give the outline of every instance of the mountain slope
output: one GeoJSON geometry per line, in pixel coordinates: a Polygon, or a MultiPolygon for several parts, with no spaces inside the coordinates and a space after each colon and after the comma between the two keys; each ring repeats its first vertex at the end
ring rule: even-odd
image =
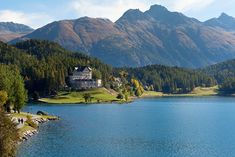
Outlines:
{"type": "Polygon", "coordinates": [[[228,31],[235,31],[235,18],[224,13],[222,13],[218,18],[214,18],[209,20],[205,22],[206,25],[214,27],[218,27],[224,29],[228,31]]]}
{"type": "Polygon", "coordinates": [[[18,38],[32,32],[33,30],[33,29],[27,26],[22,24],[18,24],[11,22],[0,22],[0,41],[7,42],[14,39],[18,38]]]}
{"type": "Polygon", "coordinates": [[[114,23],[106,19],[84,17],[76,20],[65,20],[51,23],[19,39],[12,41],[13,42],[29,39],[44,39],[54,41],[58,43],[67,49],[75,51],[79,50],[96,57],[102,60],[106,63],[116,66],[142,66],[152,64],[162,64],[166,65],[188,67],[192,68],[205,66],[224,61],[228,59],[235,58],[235,37],[234,33],[221,28],[213,27],[177,12],[170,12],[165,7],[157,5],[153,5],[150,9],[145,12],[135,9],[128,10],[121,18],[114,23]]]}

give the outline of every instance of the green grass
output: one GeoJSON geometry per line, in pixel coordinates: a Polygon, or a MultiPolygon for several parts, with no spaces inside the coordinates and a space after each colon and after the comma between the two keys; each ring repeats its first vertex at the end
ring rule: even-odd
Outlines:
{"type": "Polygon", "coordinates": [[[116,98],[116,94],[111,94],[107,89],[103,88],[99,88],[97,89],[92,89],[84,91],[74,92],[60,92],[56,97],[46,98],[42,98],[38,100],[41,102],[55,104],[70,104],[85,103],[85,101],[83,97],[86,93],[90,94],[92,98],[91,103],[95,103],[99,102],[102,103],[107,102],[111,102],[115,101],[117,102],[120,100],[116,98]]]}
{"type": "Polygon", "coordinates": [[[36,116],[40,118],[46,118],[44,119],[53,118],[57,118],[55,116],[45,115],[37,115],[29,113],[23,112],[19,113],[11,113],[10,116],[17,118],[27,118],[28,115],[31,119],[33,116],[36,116]]]}
{"type": "Polygon", "coordinates": [[[144,93],[140,96],[143,97],[159,97],[163,96],[163,93],[162,92],[150,91],[144,91],[144,93]]]}
{"type": "Polygon", "coordinates": [[[162,97],[179,96],[183,96],[187,97],[188,96],[213,96],[218,95],[218,86],[213,86],[215,87],[196,87],[192,92],[185,94],[165,94],[161,92],[149,91],[145,91],[141,97],[162,97]]]}
{"type": "Polygon", "coordinates": [[[185,94],[164,94],[164,96],[213,96],[218,95],[218,86],[213,86],[215,87],[196,87],[192,92],[185,94]]]}

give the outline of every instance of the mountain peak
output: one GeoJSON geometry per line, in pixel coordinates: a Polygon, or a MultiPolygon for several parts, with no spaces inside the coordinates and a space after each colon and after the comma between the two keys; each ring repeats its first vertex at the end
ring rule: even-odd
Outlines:
{"type": "Polygon", "coordinates": [[[168,11],[168,9],[161,5],[160,5],[154,4],[156,5],[152,5],[149,10],[150,11],[168,11]]]}
{"type": "Polygon", "coordinates": [[[135,21],[135,20],[144,18],[144,16],[143,12],[142,12],[138,9],[130,9],[126,11],[123,15],[118,21],[123,20],[135,21]]]}
{"type": "Polygon", "coordinates": [[[225,14],[227,13],[222,12],[220,16],[221,17],[225,17],[230,15],[225,14]]]}
{"type": "Polygon", "coordinates": [[[219,27],[224,29],[228,31],[235,31],[235,18],[226,14],[227,13],[221,13],[221,14],[218,18],[214,18],[210,19],[204,23],[206,24],[206,25],[214,27],[219,27]]]}
{"type": "Polygon", "coordinates": [[[222,12],[218,19],[221,20],[233,20],[235,19],[231,16],[230,16],[227,14],[223,12],[223,14],[222,12]]]}
{"type": "Polygon", "coordinates": [[[16,33],[20,33],[31,32],[34,30],[32,28],[23,24],[21,24],[10,22],[0,22],[0,29],[1,31],[5,30],[3,31],[8,31],[16,33]]]}

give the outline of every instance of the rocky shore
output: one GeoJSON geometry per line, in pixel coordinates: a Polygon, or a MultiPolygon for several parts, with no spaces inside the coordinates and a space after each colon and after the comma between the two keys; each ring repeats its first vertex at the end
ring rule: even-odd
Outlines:
{"type": "MultiPolygon", "coordinates": [[[[56,116],[51,116],[47,114],[35,114],[27,113],[21,112],[23,113],[13,113],[8,115],[10,116],[12,121],[15,123],[17,128],[18,128],[19,134],[21,141],[23,141],[27,140],[34,135],[38,133],[38,129],[40,126],[40,124],[45,123],[49,121],[59,120],[60,119],[56,116]]],[[[42,113],[44,112],[39,112],[42,113]]]]}
{"type": "Polygon", "coordinates": [[[41,117],[35,116],[37,117],[32,117],[32,122],[36,124],[37,126],[37,128],[29,129],[31,130],[26,130],[23,132],[22,133],[20,138],[24,141],[25,140],[27,140],[34,135],[38,133],[38,129],[40,125],[40,124],[45,123],[49,121],[52,121],[60,119],[57,117],[52,117],[54,116],[43,118],[45,117],[41,117]]]}

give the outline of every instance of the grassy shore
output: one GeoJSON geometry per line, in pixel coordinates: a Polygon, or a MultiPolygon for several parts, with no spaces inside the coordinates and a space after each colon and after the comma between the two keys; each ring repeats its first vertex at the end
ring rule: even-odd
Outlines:
{"type": "Polygon", "coordinates": [[[169,97],[174,96],[172,97],[177,96],[188,97],[205,96],[214,96],[218,95],[218,86],[213,86],[215,87],[196,87],[192,92],[185,94],[165,94],[161,92],[149,91],[145,91],[141,97],[169,97]]]}
{"type": "MultiPolygon", "coordinates": [[[[85,103],[85,99],[83,98],[84,94],[90,94],[92,98],[91,102],[88,103],[110,103],[114,102],[119,103],[126,103],[126,101],[115,98],[117,97],[117,92],[103,88],[99,88],[97,89],[92,89],[84,91],[74,92],[61,92],[56,96],[47,98],[43,98],[39,99],[39,102],[53,104],[78,104],[85,103]]],[[[218,86],[213,86],[215,87],[196,87],[192,92],[185,94],[165,94],[161,92],[149,91],[145,91],[141,97],[141,98],[152,97],[161,97],[180,96],[213,96],[218,95],[218,86]]],[[[131,100],[127,102],[131,102],[132,98],[129,99],[131,100]]]]}
{"type": "Polygon", "coordinates": [[[122,100],[115,98],[117,97],[117,93],[113,91],[105,89],[106,88],[99,88],[97,89],[92,89],[84,91],[74,92],[61,92],[56,96],[55,97],[43,98],[39,99],[40,102],[54,104],[74,104],[85,103],[85,99],[83,98],[84,94],[90,94],[92,98],[90,103],[100,103],[119,102],[123,102],[122,100]]]}
{"type": "Polygon", "coordinates": [[[29,123],[30,122],[26,119],[30,118],[28,119],[35,120],[44,119],[46,121],[54,119],[52,120],[55,120],[59,118],[55,116],[45,115],[37,115],[29,113],[22,112],[20,113],[12,113],[8,115],[12,118],[19,119],[24,119],[24,123],[22,125],[18,125],[18,129],[20,137],[23,137],[25,132],[32,131],[38,130],[37,129],[37,125],[38,127],[37,123],[34,127],[29,123]],[[36,129],[35,127],[36,125],[36,129]]]}

